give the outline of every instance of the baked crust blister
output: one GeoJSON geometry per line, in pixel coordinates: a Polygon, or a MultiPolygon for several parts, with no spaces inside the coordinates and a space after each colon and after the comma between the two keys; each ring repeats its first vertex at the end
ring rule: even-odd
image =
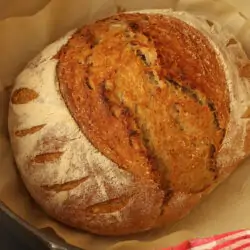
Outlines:
{"type": "Polygon", "coordinates": [[[14,153],[19,170],[29,191],[34,198],[50,215],[67,224],[99,234],[116,235],[135,233],[173,222],[187,214],[197,202],[235,169],[239,162],[248,155],[249,147],[246,141],[247,135],[249,98],[247,69],[249,65],[245,54],[236,39],[220,29],[216,24],[200,17],[195,17],[183,12],[161,11],[146,13],[125,13],[104,19],[73,32],[48,47],[35,59],[26,68],[19,76],[14,87],[10,104],[9,127],[14,153]]]}

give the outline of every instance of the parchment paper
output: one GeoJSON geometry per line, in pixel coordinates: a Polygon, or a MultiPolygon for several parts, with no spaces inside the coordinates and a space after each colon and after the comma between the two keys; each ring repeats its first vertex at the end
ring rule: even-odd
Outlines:
{"type": "Polygon", "coordinates": [[[23,1],[17,0],[10,0],[6,1],[0,1],[0,20],[3,19],[10,17],[17,16],[23,16],[32,15],[34,14],[46,5],[51,0],[25,0],[25,4],[24,5],[23,1]]]}
{"type": "MultiPolygon", "coordinates": [[[[206,236],[242,228],[250,228],[249,212],[250,208],[250,160],[246,161],[228,180],[221,185],[187,217],[170,229],[164,229],[135,236],[123,238],[109,238],[94,236],[88,233],[71,229],[56,222],[44,214],[32,200],[23,186],[15,167],[8,139],[7,126],[7,114],[9,93],[13,80],[28,61],[47,45],[58,38],[69,30],[91,21],[114,13],[118,10],[136,10],[150,8],[171,8],[179,10],[186,10],[196,14],[202,14],[219,22],[234,33],[242,43],[250,57],[250,22],[246,17],[250,17],[250,4],[248,0],[230,0],[226,1],[212,0],[157,0],[153,1],[147,0],[129,0],[125,1],[119,0],[52,0],[48,3],[44,0],[36,0],[36,5],[28,5],[32,1],[22,1],[22,9],[14,8],[8,14],[0,12],[0,19],[5,17],[35,13],[31,16],[6,18],[0,22],[0,157],[0,199],[14,212],[33,226],[40,229],[51,228],[67,242],[87,250],[110,249],[122,250],[137,249],[158,249],[179,243],[181,241],[194,237],[206,236]],[[38,12],[41,6],[45,6],[38,12]]],[[[12,0],[13,4],[18,1],[12,0]]]]}

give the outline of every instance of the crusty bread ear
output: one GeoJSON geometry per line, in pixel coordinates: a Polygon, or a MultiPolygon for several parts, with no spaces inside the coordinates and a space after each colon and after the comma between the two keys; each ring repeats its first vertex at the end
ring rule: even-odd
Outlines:
{"type": "Polygon", "coordinates": [[[169,10],[149,10],[138,13],[122,13],[83,27],[77,31],[73,31],[49,46],[24,69],[17,79],[11,96],[9,118],[9,130],[16,161],[25,184],[32,196],[48,214],[68,225],[102,235],[121,235],[135,233],[170,224],[183,217],[206,195],[228,176],[249,153],[249,111],[250,103],[249,62],[237,40],[215,23],[202,17],[196,17],[184,12],[173,12],[169,10]]]}

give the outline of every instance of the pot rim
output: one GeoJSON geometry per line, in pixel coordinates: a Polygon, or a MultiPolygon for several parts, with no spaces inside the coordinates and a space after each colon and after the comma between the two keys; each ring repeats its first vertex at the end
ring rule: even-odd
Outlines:
{"type": "Polygon", "coordinates": [[[52,250],[80,250],[80,248],[75,247],[65,242],[60,242],[56,240],[53,240],[53,237],[50,237],[41,231],[37,229],[30,224],[19,216],[14,212],[9,209],[8,206],[3,203],[4,202],[0,200],[0,210],[12,220],[19,224],[20,225],[30,234],[36,237],[42,243],[52,250]]]}

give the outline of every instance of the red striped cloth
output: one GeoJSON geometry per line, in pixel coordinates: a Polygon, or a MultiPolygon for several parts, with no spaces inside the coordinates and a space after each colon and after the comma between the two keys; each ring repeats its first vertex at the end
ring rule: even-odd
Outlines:
{"type": "Polygon", "coordinates": [[[240,231],[236,231],[223,234],[207,238],[195,239],[188,241],[186,241],[181,244],[177,246],[168,248],[163,250],[245,250],[250,250],[250,230],[238,230],[240,231]]]}

